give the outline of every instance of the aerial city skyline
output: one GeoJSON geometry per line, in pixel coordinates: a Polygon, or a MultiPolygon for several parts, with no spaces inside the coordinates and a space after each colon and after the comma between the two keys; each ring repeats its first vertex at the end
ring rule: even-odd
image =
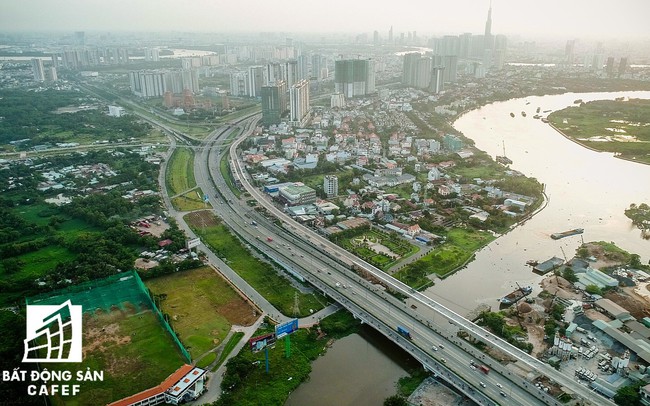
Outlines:
{"type": "MultiPolygon", "coordinates": [[[[3,31],[60,31],[64,30],[109,31],[245,32],[278,31],[302,33],[331,33],[368,32],[393,25],[399,31],[419,31],[423,35],[472,32],[484,21],[484,12],[491,4],[487,1],[463,0],[451,2],[415,0],[404,4],[393,2],[378,3],[370,0],[355,1],[333,0],[318,6],[294,0],[284,0],[273,3],[246,0],[237,2],[215,1],[192,1],[180,7],[173,0],[141,1],[127,4],[120,2],[81,1],[77,0],[54,1],[34,0],[27,6],[21,0],[8,0],[3,2],[0,24],[3,31]],[[295,12],[300,16],[280,25],[268,16],[275,15],[281,16],[285,12],[295,12]]],[[[633,37],[646,37],[650,34],[643,17],[650,14],[650,4],[642,0],[625,0],[614,3],[608,2],[546,0],[545,2],[494,0],[492,7],[500,14],[494,29],[502,34],[554,38],[559,36],[604,37],[626,39],[633,37]]]]}

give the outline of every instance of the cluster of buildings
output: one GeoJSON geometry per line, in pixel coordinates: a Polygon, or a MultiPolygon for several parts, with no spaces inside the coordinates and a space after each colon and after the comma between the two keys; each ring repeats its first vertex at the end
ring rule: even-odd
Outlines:
{"type": "MultiPolygon", "coordinates": [[[[186,90],[192,93],[199,93],[199,76],[196,69],[182,69],[180,70],[155,70],[135,71],[129,72],[129,80],[130,88],[133,94],[141,98],[163,97],[169,92],[170,95],[177,94],[183,94],[186,90]]],[[[168,98],[173,96],[167,96],[168,98]]]]}

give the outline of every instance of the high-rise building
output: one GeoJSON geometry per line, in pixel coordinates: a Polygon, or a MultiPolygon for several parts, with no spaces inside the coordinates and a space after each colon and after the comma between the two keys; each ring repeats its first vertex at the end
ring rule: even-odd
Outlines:
{"type": "Polygon", "coordinates": [[[328,198],[330,198],[338,196],[338,177],[335,175],[325,175],[323,182],[323,188],[324,192],[328,198]]]}
{"type": "Polygon", "coordinates": [[[430,84],[429,91],[436,94],[444,90],[444,72],[445,68],[440,66],[434,66],[432,69],[431,79],[430,84]]]}
{"type": "Polygon", "coordinates": [[[458,57],[454,55],[449,55],[447,56],[443,56],[442,61],[443,59],[444,73],[444,82],[456,83],[457,79],[457,63],[458,57]]]}
{"type": "Polygon", "coordinates": [[[200,88],[199,87],[198,71],[195,69],[185,69],[181,71],[183,91],[188,90],[194,94],[199,93],[200,88]]]}
{"type": "Polygon", "coordinates": [[[374,61],[369,59],[352,59],[350,60],[341,60],[335,61],[335,92],[344,94],[346,98],[366,95],[375,92],[375,82],[374,61]]]}
{"type": "Polygon", "coordinates": [[[297,61],[297,80],[299,81],[305,79],[309,79],[308,60],[309,59],[306,55],[302,54],[298,56],[297,61]]]}
{"type": "Polygon", "coordinates": [[[620,59],[620,61],[618,71],[618,76],[620,77],[625,74],[627,67],[627,62],[628,58],[626,57],[624,57],[620,59]]]}
{"type": "Polygon", "coordinates": [[[297,60],[290,60],[285,63],[284,74],[282,79],[286,82],[287,86],[290,87],[294,85],[298,80],[297,78],[298,74],[298,64],[297,60]]]}
{"type": "Polygon", "coordinates": [[[260,66],[251,66],[248,70],[247,81],[248,79],[248,84],[247,89],[249,97],[261,97],[261,89],[264,84],[264,67],[260,66]]]}
{"type": "Polygon", "coordinates": [[[58,76],[56,67],[52,66],[51,66],[45,69],[45,77],[47,81],[56,81],[58,80],[58,76]]]}
{"type": "Polygon", "coordinates": [[[423,57],[419,52],[406,54],[404,57],[404,69],[402,81],[403,85],[424,89],[429,88],[431,80],[432,66],[432,59],[428,57],[423,57]]]}
{"type": "Polygon", "coordinates": [[[249,81],[248,72],[235,72],[230,74],[230,95],[241,97],[250,95],[249,87],[248,89],[249,81]]]}
{"type": "Polygon", "coordinates": [[[343,94],[339,93],[335,93],[331,95],[330,100],[330,107],[333,108],[337,107],[340,108],[345,107],[345,98],[343,94]]]}
{"type": "Polygon", "coordinates": [[[309,88],[309,81],[305,80],[302,80],[289,88],[290,111],[290,121],[292,125],[302,127],[306,124],[309,118],[310,111],[309,88]]]}
{"type": "Polygon", "coordinates": [[[488,12],[488,14],[485,26],[484,41],[484,51],[492,50],[493,46],[493,39],[491,31],[492,20],[491,17],[492,10],[491,5],[491,3],[488,12]]]}
{"type": "Polygon", "coordinates": [[[86,43],[85,38],[85,32],[83,31],[78,31],[74,33],[74,41],[75,45],[83,46],[86,43]]]}
{"type": "Polygon", "coordinates": [[[137,96],[145,98],[158,97],[162,97],[166,91],[165,78],[165,72],[137,71],[131,71],[129,75],[130,86],[133,93],[137,96]]]}
{"type": "Polygon", "coordinates": [[[39,81],[45,81],[45,70],[43,65],[43,61],[39,58],[32,58],[31,61],[34,80],[39,81]]]}
{"type": "Polygon", "coordinates": [[[403,60],[403,65],[402,84],[406,86],[413,86],[414,80],[415,75],[416,77],[417,63],[421,58],[421,54],[418,52],[412,52],[404,55],[403,60]]]}
{"type": "Polygon", "coordinates": [[[262,123],[267,126],[280,123],[282,116],[287,112],[287,99],[286,95],[287,91],[287,87],[286,82],[279,80],[271,85],[263,86],[261,90],[262,118],[262,123]]]}
{"type": "Polygon", "coordinates": [[[265,66],[264,72],[264,85],[272,85],[277,81],[282,80],[283,74],[282,64],[276,63],[270,63],[265,66]]]}
{"type": "Polygon", "coordinates": [[[574,62],[574,60],[575,54],[574,56],[575,48],[575,40],[568,40],[566,44],[565,51],[565,62],[567,66],[572,66],[574,62]]]}
{"type": "Polygon", "coordinates": [[[373,43],[375,46],[379,45],[379,33],[376,29],[373,33],[373,43]]]}
{"type": "Polygon", "coordinates": [[[472,34],[470,33],[465,33],[459,36],[459,45],[458,54],[459,58],[464,59],[469,58],[471,50],[472,34]]]}
{"type": "Polygon", "coordinates": [[[614,57],[608,57],[607,59],[606,68],[606,72],[608,76],[608,77],[612,78],[614,75],[614,64],[615,62],[614,57]]]}
{"type": "Polygon", "coordinates": [[[393,27],[391,24],[391,26],[388,33],[388,43],[391,44],[393,43],[393,27]]]}
{"type": "Polygon", "coordinates": [[[144,51],[144,60],[148,62],[158,62],[159,60],[159,50],[156,48],[145,48],[144,51]]]}

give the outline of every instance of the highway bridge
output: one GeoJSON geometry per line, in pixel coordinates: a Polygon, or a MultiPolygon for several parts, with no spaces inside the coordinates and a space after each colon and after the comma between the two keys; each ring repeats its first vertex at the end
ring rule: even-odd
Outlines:
{"type": "Polygon", "coordinates": [[[479,404],[559,405],[564,404],[533,385],[532,380],[541,374],[571,393],[584,404],[613,404],[573,378],[530,356],[426,296],[414,290],[318,235],[314,231],[295,222],[275,206],[271,200],[250,184],[250,179],[237,152],[237,146],[252,132],[259,116],[243,118],[232,126],[214,132],[196,149],[195,164],[195,176],[198,184],[209,197],[216,212],[233,231],[250,245],[298,277],[303,279],[344,306],[360,319],[388,337],[420,361],[425,368],[435,373],[479,404]],[[220,160],[227,152],[234,177],[248,193],[274,217],[269,219],[254,210],[230,191],[219,169],[220,160]],[[460,331],[476,340],[495,348],[517,361],[502,365],[457,336],[460,331]],[[227,149],[214,146],[233,135],[234,130],[241,130],[241,136],[227,149]],[[372,283],[356,274],[351,268],[361,269],[374,276],[381,284],[372,283]],[[490,366],[491,372],[486,375],[471,366],[474,362],[490,366]],[[411,334],[410,340],[396,332],[397,325],[405,327],[411,334]],[[394,293],[407,298],[398,299],[394,293]]]}

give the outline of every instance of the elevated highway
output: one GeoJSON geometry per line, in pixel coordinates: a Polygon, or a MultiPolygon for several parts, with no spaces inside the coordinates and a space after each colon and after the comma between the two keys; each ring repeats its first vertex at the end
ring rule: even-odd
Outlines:
{"type": "Polygon", "coordinates": [[[255,117],[241,122],[242,136],[227,149],[211,148],[214,142],[222,142],[221,137],[228,136],[230,132],[216,131],[198,148],[195,160],[195,174],[197,182],[208,195],[218,213],[233,231],[257,250],[339,302],[359,318],[390,338],[420,361],[424,367],[436,373],[480,404],[561,405],[561,403],[533,385],[529,378],[543,375],[570,390],[586,404],[614,404],[578,382],[514,347],[447,308],[389,276],[292,220],[272,203],[269,198],[252,186],[236,151],[240,142],[252,132],[255,117]],[[276,219],[266,218],[252,209],[229,190],[219,170],[219,163],[224,153],[228,153],[233,174],[247,192],[276,219]],[[499,364],[456,335],[461,331],[490,346],[497,348],[517,361],[506,366],[499,364]],[[403,301],[386,292],[382,286],[370,283],[350,270],[355,266],[371,274],[385,286],[408,299],[403,301]],[[491,371],[487,376],[470,367],[471,360],[491,367],[491,371]],[[410,330],[412,341],[396,333],[398,325],[410,330]],[[277,219],[283,224],[278,228],[277,219]],[[254,220],[258,225],[249,224],[254,220]]]}

